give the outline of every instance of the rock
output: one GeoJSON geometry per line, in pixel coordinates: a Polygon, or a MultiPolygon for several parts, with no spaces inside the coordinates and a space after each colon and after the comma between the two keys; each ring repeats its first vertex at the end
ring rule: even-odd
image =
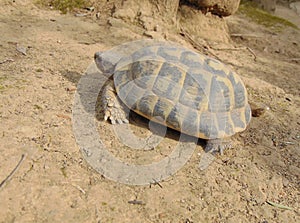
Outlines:
{"type": "Polygon", "coordinates": [[[16,49],[17,51],[26,56],[27,54],[27,47],[25,47],[21,45],[17,44],[16,49]]]}
{"type": "Polygon", "coordinates": [[[249,102],[250,106],[251,106],[252,116],[253,117],[259,117],[263,115],[266,111],[270,110],[271,109],[267,106],[260,103],[249,102]]]}
{"type": "Polygon", "coordinates": [[[228,43],[230,39],[229,34],[228,27],[225,20],[215,15],[210,14],[204,15],[200,10],[196,10],[184,5],[182,5],[179,10],[178,15],[179,22],[186,32],[191,35],[194,40],[199,43],[204,40],[211,42],[220,43],[228,43]]]}
{"type": "Polygon", "coordinates": [[[278,0],[252,0],[257,3],[260,8],[270,13],[274,13],[276,9],[276,1],[278,0]]]}
{"type": "Polygon", "coordinates": [[[146,31],[142,34],[145,36],[153,39],[159,39],[164,40],[164,34],[159,32],[153,31],[146,31]]]}
{"type": "Polygon", "coordinates": [[[292,2],[290,5],[290,8],[293,9],[300,17],[300,1],[296,2],[292,2]]]}
{"type": "Polygon", "coordinates": [[[114,18],[121,19],[124,21],[129,22],[127,21],[131,22],[134,22],[136,16],[136,12],[131,8],[127,8],[125,9],[118,9],[113,15],[114,18]]]}
{"type": "Polygon", "coordinates": [[[163,18],[167,23],[174,24],[176,21],[176,16],[178,9],[179,4],[179,0],[167,0],[163,1],[155,0],[142,0],[138,1],[132,0],[127,0],[122,3],[122,6],[116,8],[114,13],[112,17],[121,19],[127,22],[135,23],[138,22],[143,21],[143,18],[152,18],[152,20],[156,20],[159,18],[163,18]]]}
{"type": "Polygon", "coordinates": [[[206,0],[188,0],[186,1],[194,5],[199,8],[211,13],[214,14],[221,16],[228,16],[234,14],[238,9],[240,2],[240,0],[210,0],[212,1],[206,0]]]}

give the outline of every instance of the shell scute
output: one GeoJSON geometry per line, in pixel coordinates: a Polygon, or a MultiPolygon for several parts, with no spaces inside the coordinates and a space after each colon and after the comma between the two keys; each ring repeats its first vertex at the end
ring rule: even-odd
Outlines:
{"type": "Polygon", "coordinates": [[[183,53],[182,51],[180,58],[180,62],[190,68],[201,68],[203,66],[205,58],[200,56],[193,52],[189,51],[184,51],[183,53]]]}
{"type": "Polygon", "coordinates": [[[141,100],[136,101],[135,105],[133,107],[134,109],[137,113],[147,117],[153,117],[153,114],[154,106],[157,102],[159,98],[155,95],[144,95],[144,96],[139,99],[141,100]]]}
{"type": "Polygon", "coordinates": [[[234,94],[233,92],[235,108],[241,108],[246,106],[247,100],[246,96],[247,96],[246,90],[244,85],[240,79],[238,81],[235,73],[235,76],[233,72],[231,72],[228,77],[228,78],[231,82],[232,86],[234,86],[234,94]]]}
{"type": "Polygon", "coordinates": [[[168,123],[169,127],[176,129],[181,129],[182,123],[183,117],[182,119],[183,114],[182,111],[178,105],[175,105],[171,110],[166,120],[166,123],[168,123]]]}
{"type": "Polygon", "coordinates": [[[132,82],[128,82],[128,83],[122,86],[118,89],[118,95],[120,99],[124,102],[126,102],[126,106],[134,111],[137,101],[141,100],[141,99],[145,93],[145,89],[141,88],[132,82]]]}
{"type": "Polygon", "coordinates": [[[211,58],[207,58],[206,60],[205,58],[204,68],[208,71],[215,75],[223,77],[226,77],[228,72],[226,69],[223,68],[225,68],[224,64],[220,62],[217,60],[211,58]],[[223,72],[226,71],[227,71],[227,72],[223,72]]]}
{"type": "Polygon", "coordinates": [[[230,117],[232,121],[235,128],[241,129],[245,128],[245,120],[243,120],[243,114],[242,116],[240,111],[236,109],[237,110],[234,110],[230,113],[231,117],[230,117]]]}
{"type": "Polygon", "coordinates": [[[162,120],[167,120],[168,115],[169,117],[170,112],[174,106],[174,102],[173,104],[170,100],[163,99],[165,98],[160,98],[157,102],[154,107],[153,114],[154,117],[158,117],[157,116],[162,118],[162,120]]]}
{"type": "Polygon", "coordinates": [[[232,135],[234,132],[233,128],[235,127],[233,126],[231,121],[229,117],[229,113],[219,113],[216,117],[216,118],[218,125],[218,129],[220,132],[224,132],[224,135],[232,135]]]}
{"type": "Polygon", "coordinates": [[[212,113],[207,112],[204,112],[200,113],[199,131],[200,132],[199,135],[203,138],[210,138],[215,139],[213,138],[218,138],[219,134],[219,131],[218,131],[214,116],[212,113]]]}
{"type": "Polygon", "coordinates": [[[178,49],[175,47],[158,47],[157,54],[157,55],[162,57],[163,58],[167,61],[171,62],[172,61],[178,61],[180,56],[180,53],[178,53],[178,49]]]}
{"type": "Polygon", "coordinates": [[[148,60],[144,60],[146,61],[138,61],[131,64],[128,69],[132,74],[130,77],[128,74],[128,81],[133,81],[140,87],[145,89],[149,89],[154,84],[156,77],[155,73],[159,72],[159,70],[161,66],[161,64],[154,61],[148,60]]]}
{"type": "Polygon", "coordinates": [[[199,131],[199,115],[197,111],[193,109],[188,109],[186,115],[185,113],[185,118],[183,119],[182,126],[182,132],[189,133],[191,135],[198,135],[199,131]]]}
{"type": "Polygon", "coordinates": [[[208,96],[205,92],[205,87],[206,81],[202,76],[198,76],[198,80],[197,81],[188,73],[187,72],[181,91],[180,99],[179,102],[184,105],[185,105],[194,109],[200,110],[207,106],[208,100],[208,96]],[[204,84],[203,88],[200,86],[204,84]]]}
{"type": "Polygon", "coordinates": [[[181,83],[184,79],[183,72],[176,66],[172,64],[166,63],[164,63],[161,68],[158,74],[152,89],[153,92],[159,96],[168,98],[169,100],[176,101],[178,100],[180,94],[180,90],[182,87],[181,83]]]}
{"type": "Polygon", "coordinates": [[[225,81],[223,80],[218,80],[218,78],[217,77],[213,77],[210,86],[209,103],[208,110],[211,112],[216,112],[214,113],[221,112],[228,112],[232,108],[231,103],[231,93],[227,84],[223,82],[225,81]]]}

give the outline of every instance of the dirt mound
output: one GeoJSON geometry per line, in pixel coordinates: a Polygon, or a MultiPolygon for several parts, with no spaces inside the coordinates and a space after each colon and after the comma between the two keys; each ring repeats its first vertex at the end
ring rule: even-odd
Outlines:
{"type": "Polygon", "coordinates": [[[203,10],[206,12],[210,12],[217,15],[222,16],[228,16],[234,14],[238,9],[240,2],[240,0],[215,0],[211,1],[205,0],[188,0],[186,1],[192,4],[198,8],[203,10]]]}

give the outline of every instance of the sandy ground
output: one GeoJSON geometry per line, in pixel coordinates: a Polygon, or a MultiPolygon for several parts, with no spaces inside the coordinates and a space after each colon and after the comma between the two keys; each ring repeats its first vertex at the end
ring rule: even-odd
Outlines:
{"type": "MultiPolygon", "coordinates": [[[[1,1],[0,2],[0,118],[1,122],[0,129],[0,181],[4,180],[15,167],[24,153],[25,158],[16,172],[0,189],[0,222],[196,222],[300,222],[299,182],[300,176],[300,116],[300,34],[298,29],[286,28],[280,32],[257,25],[241,15],[236,15],[226,18],[230,32],[241,36],[232,36],[230,43],[211,47],[211,52],[224,62],[233,67],[242,77],[247,87],[250,100],[256,104],[271,108],[264,115],[253,119],[246,131],[233,137],[235,148],[227,151],[204,171],[198,169],[199,156],[203,153],[202,142],[198,145],[193,155],[186,165],[174,175],[158,185],[134,186],[126,185],[109,180],[95,171],[86,163],[75,140],[72,128],[72,109],[77,83],[87,68],[93,61],[94,52],[106,49],[139,36],[126,35],[120,36],[107,27],[103,21],[92,18],[75,17],[71,14],[63,15],[56,11],[37,8],[31,1],[1,1]],[[288,207],[293,210],[272,206],[270,202],[288,207]],[[135,204],[127,202],[133,200],[142,201],[135,204]],[[250,48],[255,54],[257,60],[246,47],[250,48]]],[[[176,143],[176,133],[171,131],[160,148],[134,155],[120,144],[114,135],[109,124],[97,119],[99,132],[112,153],[124,160],[132,160],[139,156],[138,162],[160,159],[168,154],[176,143]]],[[[133,128],[139,135],[147,135],[149,131],[144,119],[133,117],[133,128]]],[[[180,35],[172,37],[185,41],[180,35]]],[[[284,11],[281,7],[281,17],[284,11]]]]}

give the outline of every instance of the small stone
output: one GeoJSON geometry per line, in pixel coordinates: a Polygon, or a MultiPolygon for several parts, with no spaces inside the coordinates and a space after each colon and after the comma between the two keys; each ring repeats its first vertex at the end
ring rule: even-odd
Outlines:
{"type": "Polygon", "coordinates": [[[27,47],[25,47],[21,45],[17,44],[16,50],[26,56],[27,54],[27,47]]]}
{"type": "Polygon", "coordinates": [[[94,11],[95,8],[93,6],[84,8],[85,9],[88,11],[94,11]]]}
{"type": "Polygon", "coordinates": [[[75,17],[84,17],[88,15],[87,13],[77,13],[76,12],[75,17]]]}
{"type": "Polygon", "coordinates": [[[290,182],[289,181],[287,178],[283,178],[282,182],[284,187],[288,187],[290,182]]]}
{"type": "Polygon", "coordinates": [[[224,1],[216,0],[189,0],[186,2],[189,2],[196,6],[197,7],[207,12],[210,12],[217,15],[222,16],[228,16],[234,14],[238,9],[238,5],[239,7],[240,0],[222,0],[224,1]]]}
{"type": "Polygon", "coordinates": [[[163,31],[162,30],[160,26],[159,25],[155,25],[154,27],[154,31],[159,32],[163,31]]]}
{"type": "Polygon", "coordinates": [[[100,19],[100,12],[97,12],[96,14],[96,18],[99,19],[100,19]]]}
{"type": "Polygon", "coordinates": [[[266,111],[270,110],[270,108],[268,106],[261,104],[250,103],[252,114],[253,117],[259,117],[263,115],[266,111]]]}

